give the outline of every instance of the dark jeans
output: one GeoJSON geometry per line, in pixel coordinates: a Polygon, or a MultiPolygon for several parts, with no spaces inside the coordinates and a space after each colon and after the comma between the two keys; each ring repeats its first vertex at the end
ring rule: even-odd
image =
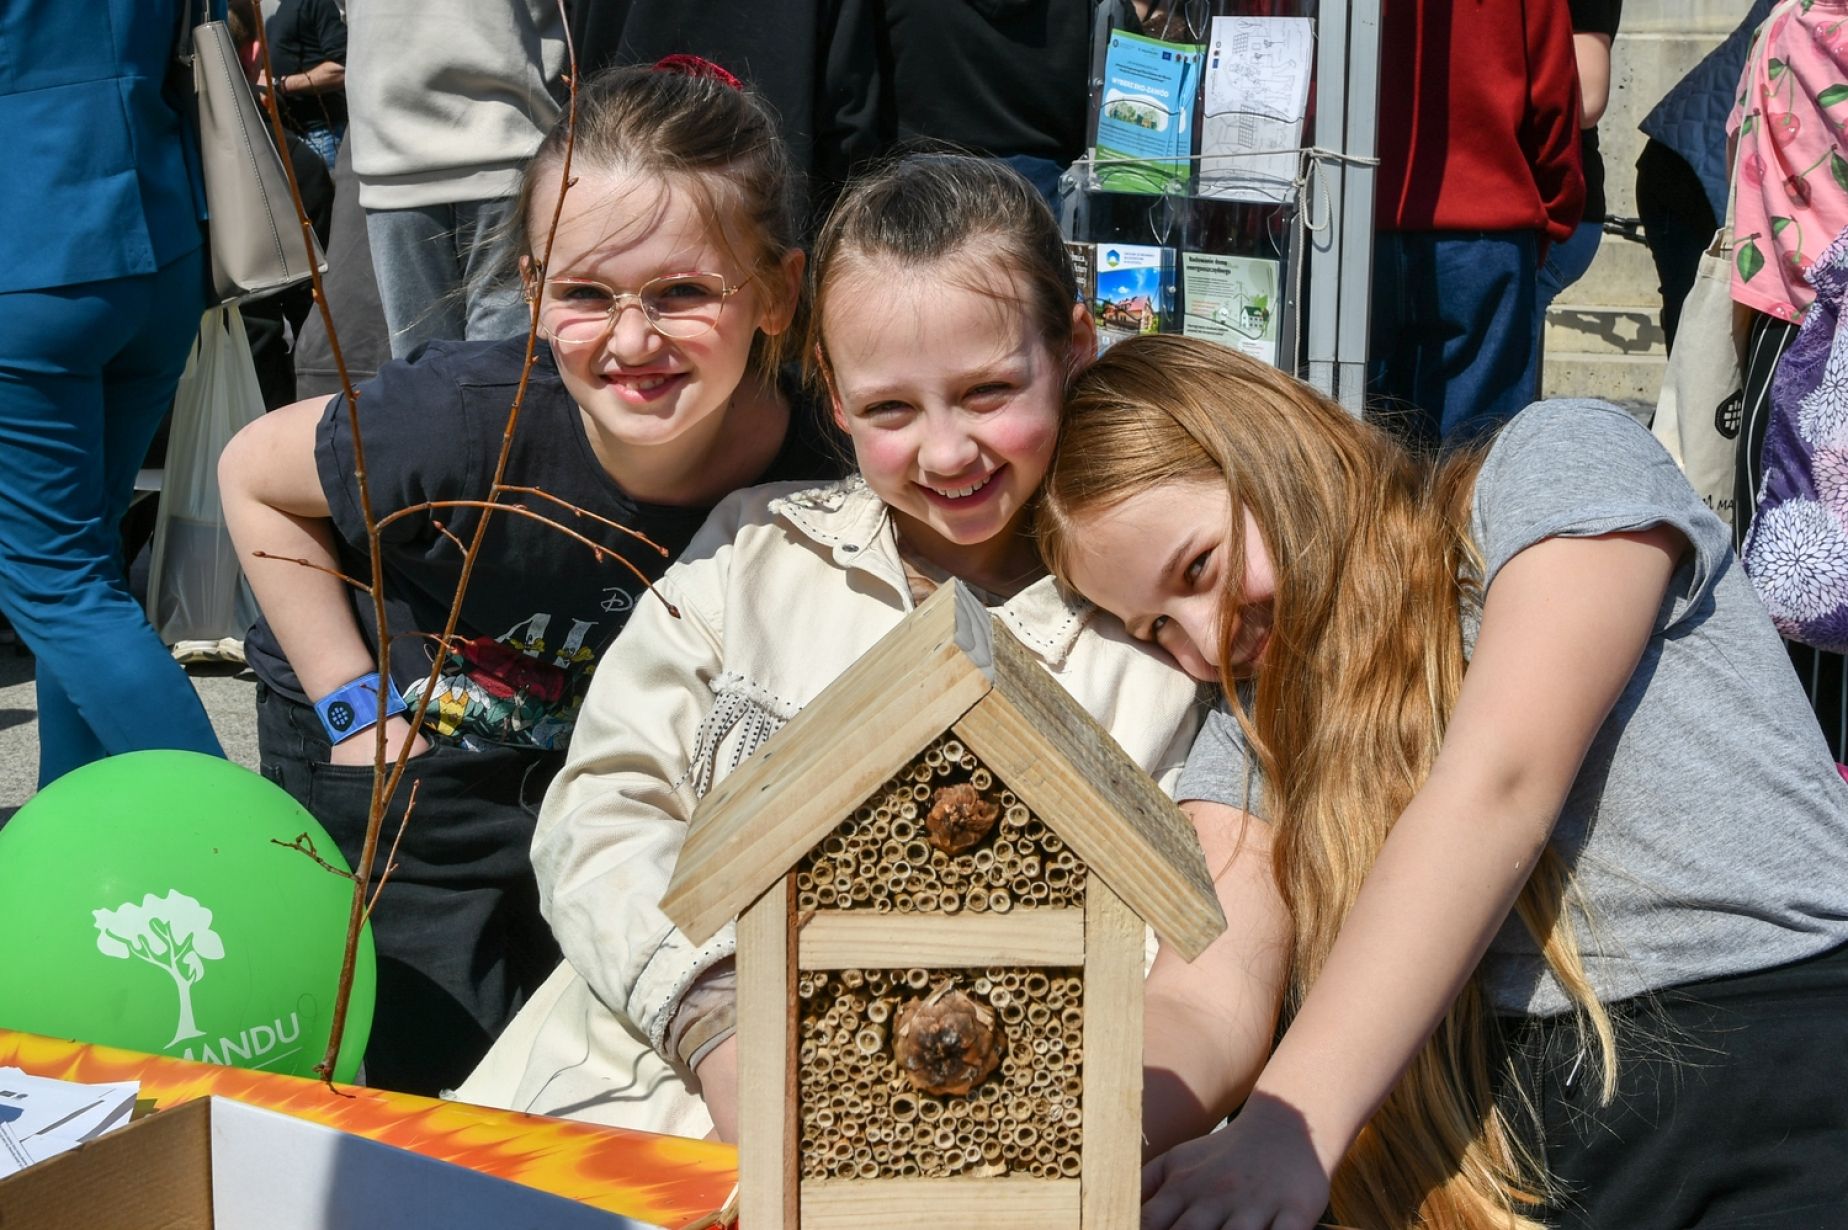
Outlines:
{"type": "Polygon", "coordinates": [[[1636,201],[1646,243],[1656,267],[1662,304],[1661,321],[1668,345],[1672,347],[1683,302],[1693,286],[1700,258],[1711,242],[1719,223],[1699,176],[1687,162],[1667,146],[1652,139],[1646,143],[1636,165],[1636,201]]]}
{"type": "Polygon", "coordinates": [[[1834,1230],[1848,1226],[1848,974],[1848,947],[1789,965],[1675,988],[1650,999],[1612,1006],[1621,1052],[1618,1093],[1610,1106],[1598,1105],[1596,1079],[1580,1064],[1570,1023],[1554,1018],[1530,1020],[1510,1033],[1516,1067],[1541,1110],[1546,1164],[1571,1194],[1544,1220],[1565,1230],[1720,1230],[1834,1230]]]}
{"type": "MultiPolygon", "coordinates": [[[[479,751],[441,744],[413,760],[387,812],[374,865],[375,877],[383,868],[414,780],[418,782],[417,801],[396,856],[397,865],[370,920],[378,959],[376,1011],[365,1060],[368,1085],[430,1096],[460,1084],[522,1004],[556,966],[560,953],[541,914],[529,854],[537,808],[563,753],[495,747],[479,751]]],[[[329,743],[313,710],[258,685],[258,727],[261,770],[285,788],[328,830],[351,866],[358,863],[369,805],[372,769],[328,764],[329,743]]]]}
{"type": "Polygon", "coordinates": [[[1382,232],[1376,237],[1369,367],[1370,408],[1414,444],[1428,448],[1463,440],[1506,421],[1531,401],[1536,384],[1538,353],[1537,305],[1538,233],[1529,231],[1504,232],[1382,232]]]}

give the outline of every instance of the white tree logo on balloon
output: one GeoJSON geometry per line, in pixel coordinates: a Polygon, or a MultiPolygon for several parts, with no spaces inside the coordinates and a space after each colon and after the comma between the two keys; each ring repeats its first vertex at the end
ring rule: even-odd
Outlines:
{"type": "Polygon", "coordinates": [[[170,890],[163,899],[147,893],[140,905],[128,902],[113,910],[97,909],[92,912],[99,935],[97,945],[102,954],[119,959],[138,958],[167,972],[173,981],[179,998],[179,1015],[173,1039],[167,1044],[169,1048],[187,1039],[204,1036],[194,1022],[191,989],[205,974],[204,960],[224,957],[223,941],[211,928],[213,911],[178,890],[170,890]]]}

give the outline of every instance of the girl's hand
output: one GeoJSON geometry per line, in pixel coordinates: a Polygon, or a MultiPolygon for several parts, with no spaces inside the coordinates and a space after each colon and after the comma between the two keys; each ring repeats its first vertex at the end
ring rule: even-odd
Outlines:
{"type": "Polygon", "coordinates": [[[1143,1170],[1142,1230],[1309,1230],[1320,1221],[1329,1200],[1330,1172],[1318,1156],[1302,1116],[1280,1100],[1256,1093],[1230,1125],[1218,1132],[1183,1143],[1149,1163],[1143,1170]]]}
{"type": "MultiPolygon", "coordinates": [[[[332,747],[329,757],[329,764],[349,766],[371,766],[375,761],[375,732],[368,728],[332,747]]],[[[393,764],[410,731],[409,723],[401,716],[393,716],[385,722],[386,740],[386,766],[393,764]]],[[[412,758],[430,749],[429,743],[420,732],[412,742],[412,758]]]]}

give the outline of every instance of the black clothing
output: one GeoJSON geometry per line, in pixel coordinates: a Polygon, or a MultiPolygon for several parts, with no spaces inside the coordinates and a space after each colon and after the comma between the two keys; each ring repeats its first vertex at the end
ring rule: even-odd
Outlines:
{"type": "MultiPolygon", "coordinates": [[[[305,325],[314,308],[312,283],[305,282],[244,301],[239,305],[266,411],[298,400],[294,353],[305,325]]],[[[334,179],[318,154],[300,136],[284,130],[288,152],[306,214],[325,252],[328,246],[334,202],[334,179]]]]}
{"type": "MultiPolygon", "coordinates": [[[[1848,1117],[1840,1093],[1848,1079],[1848,948],[1784,966],[1682,986],[1642,1000],[1610,1005],[1620,1054],[1617,1091],[1609,1106],[1599,1105],[1599,1078],[1581,1057],[1572,1015],[1504,1021],[1515,1069],[1542,1118],[1546,1168],[1568,1193],[1539,1219],[1561,1230],[1722,1230],[1837,1230],[1848,1225],[1848,1117]]],[[[1511,1103],[1512,1121],[1532,1123],[1511,1103]]]]}
{"type": "MultiPolygon", "coordinates": [[[[287,76],[301,73],[328,61],[346,64],[347,24],[333,0],[283,0],[265,25],[273,81],[279,83],[287,76]]],[[[296,132],[323,127],[343,132],[348,117],[344,89],[317,94],[279,94],[285,123],[296,132]]]]}
{"type": "Polygon", "coordinates": [[[723,66],[764,97],[777,114],[792,163],[808,180],[807,215],[817,222],[854,165],[880,152],[875,113],[875,66],[871,30],[875,0],[780,0],[776,3],[669,0],[574,0],[568,6],[569,23],[582,73],[609,67],[653,63],[670,54],[695,53],[723,66]]]}
{"type": "MultiPolygon", "coordinates": [[[[466,748],[438,744],[408,764],[406,780],[388,806],[373,870],[375,884],[397,835],[412,781],[417,781],[417,802],[395,855],[396,865],[370,921],[377,959],[374,1019],[365,1054],[365,1081],[373,1087],[433,1096],[462,1082],[523,1004],[554,969],[561,955],[538,906],[538,895],[529,855],[535,819],[547,785],[563,762],[563,752],[509,747],[466,748]]],[[[259,684],[257,706],[261,772],[288,792],[322,823],[351,867],[359,863],[370,800],[372,767],[330,765],[328,740],[314,711],[259,684]]]]}
{"type": "Polygon", "coordinates": [[[1709,246],[1719,225],[1700,177],[1691,165],[1668,145],[1651,136],[1637,159],[1635,190],[1638,214],[1643,226],[1644,237],[1657,271],[1662,308],[1661,321],[1667,347],[1672,350],[1684,301],[1693,287],[1701,256],[1709,246]]]}
{"type": "Polygon", "coordinates": [[[1001,157],[1028,156],[1067,165],[1082,154],[1089,107],[1092,0],[881,0],[878,38],[884,104],[895,140],[930,139],[1001,157]]]}

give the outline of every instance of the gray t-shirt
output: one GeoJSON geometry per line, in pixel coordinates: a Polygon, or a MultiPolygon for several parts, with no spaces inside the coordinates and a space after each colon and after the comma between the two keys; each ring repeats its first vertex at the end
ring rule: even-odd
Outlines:
{"type": "MultiPolygon", "coordinates": [[[[1487,584],[1516,553],[1550,536],[1592,536],[1665,524],[1681,531],[1693,548],[1676,571],[1640,664],[1593,742],[1561,811],[1551,842],[1573,869],[1590,910],[1575,920],[1581,951],[1599,998],[1608,1002],[1683,983],[1776,966],[1848,943],[1848,796],[1779,638],[1732,552],[1728,530],[1707,510],[1651,435],[1615,407],[1589,401],[1552,401],[1526,408],[1502,430],[1485,461],[1474,495],[1472,534],[1484,557],[1487,584]]],[[[1520,921],[1512,915],[1491,944],[1482,968],[1498,1012],[1551,1015],[1570,1007],[1520,921]]],[[[1246,798],[1246,744],[1238,725],[1223,708],[1208,716],[1189,759],[1176,796],[1241,806],[1246,798]]],[[[1262,783],[1253,782],[1250,806],[1261,815],[1262,783]]]]}

